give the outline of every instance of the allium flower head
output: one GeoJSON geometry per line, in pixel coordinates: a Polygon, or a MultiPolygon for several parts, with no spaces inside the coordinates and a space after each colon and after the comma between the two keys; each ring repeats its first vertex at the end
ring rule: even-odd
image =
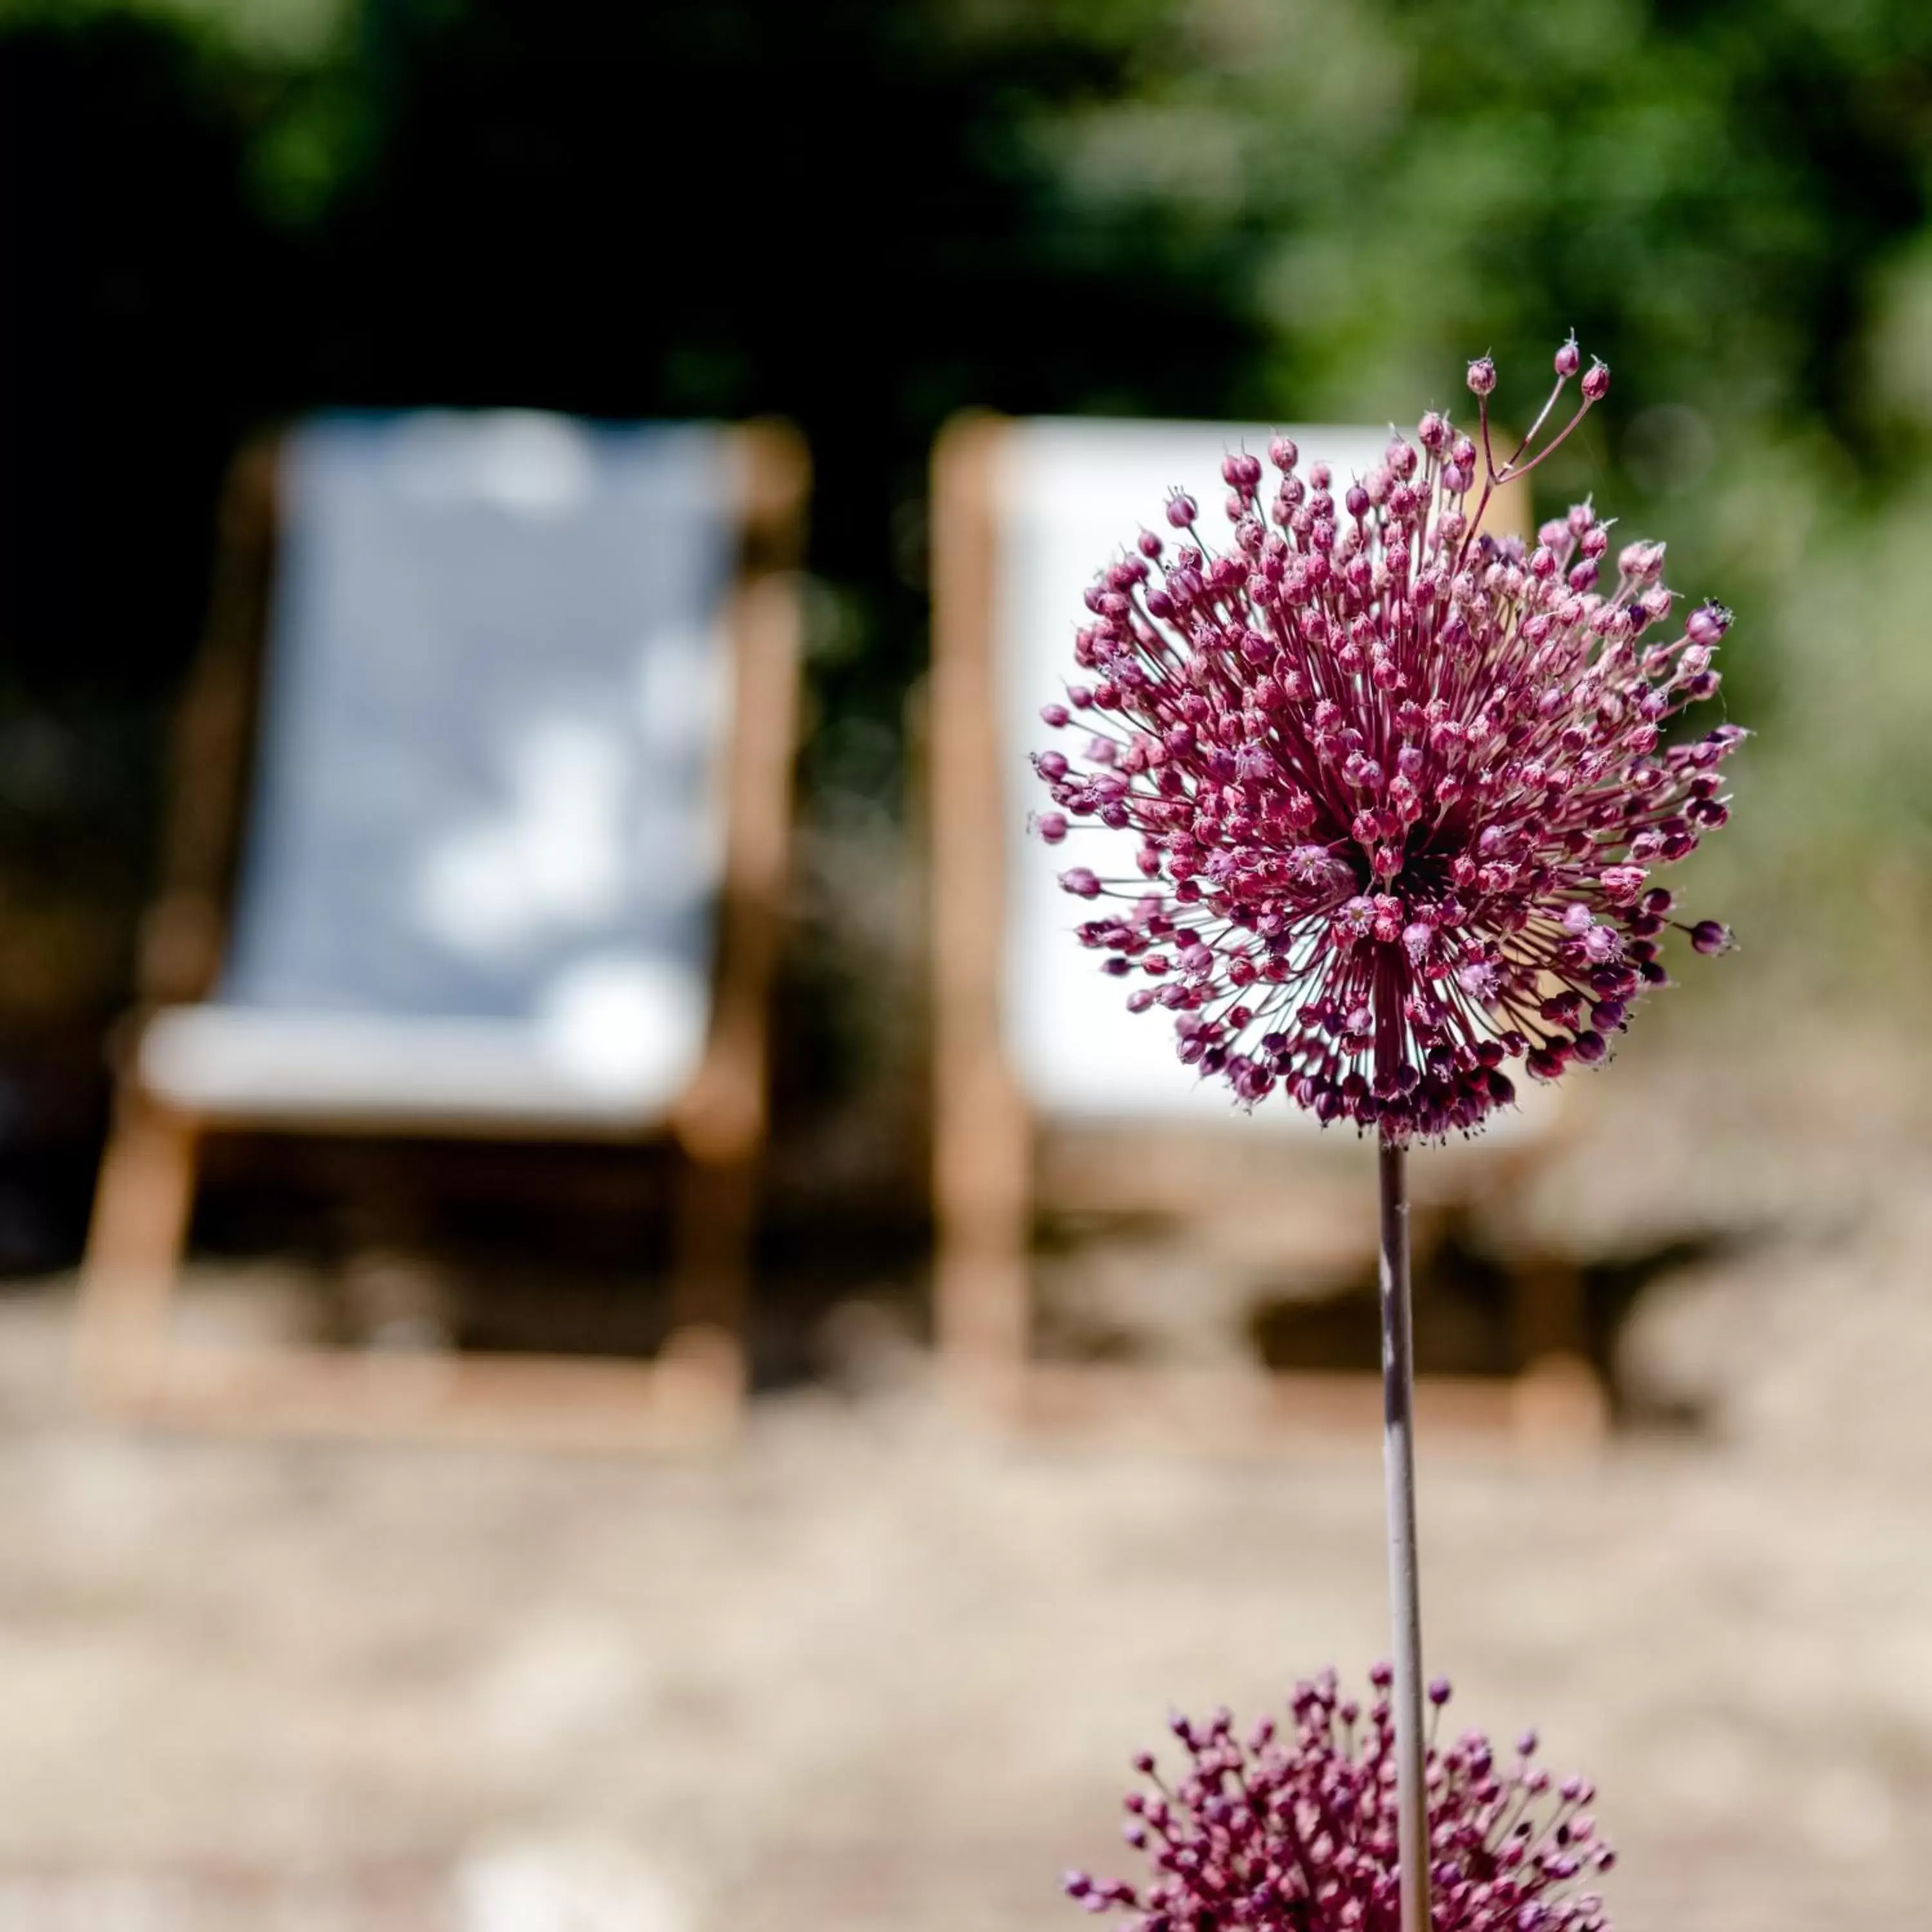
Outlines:
{"type": "MultiPolygon", "coordinates": [[[[1176,1779],[1164,1780],[1150,1753],[1135,1760],[1150,1787],[1127,1796],[1124,1833],[1129,1845],[1149,1852],[1153,1874],[1141,1886],[1069,1872],[1064,1888],[1092,1912],[1119,1909],[1137,1914],[1138,1932],[1220,1932],[1239,1927],[1266,1932],[1394,1932],[1400,1923],[1396,1774],[1388,1666],[1376,1666],[1370,1709],[1341,1696],[1332,1670],[1297,1688],[1286,1727],[1263,1719],[1242,1739],[1225,1710],[1204,1724],[1171,1720],[1188,1760],[1176,1779]]],[[[1502,1756],[1473,1730],[1428,1755],[1432,1922],[1436,1932],[1604,1932],[1608,1922],[1589,1880],[1615,1862],[1589,1814],[1593,1787],[1574,1776],[1557,1784],[1536,1762],[1534,1732],[1502,1756]]],[[[1438,1718],[1450,1687],[1439,1678],[1429,1689],[1438,1718]]]]}
{"type": "MultiPolygon", "coordinates": [[[[1574,341],[1556,353],[1557,383],[1528,437],[1498,463],[1487,412],[1496,370],[1486,356],[1469,366],[1480,418],[1474,438],[1432,411],[1369,475],[1344,482],[1277,436],[1268,458],[1234,452],[1223,464],[1229,538],[1218,552],[1202,533],[1196,500],[1177,492],[1166,506],[1166,538],[1150,531],[1092,587],[1074,653],[1083,676],[1042,716],[1079,742],[1035,758],[1054,806],[1034,823],[1054,844],[1092,825],[1138,833],[1138,872],[1117,878],[1075,865],[1060,882],[1096,909],[1078,933],[1114,976],[1140,980],[1127,1004],[1172,1012],[1181,1059],[1256,1103],[1278,1087],[1325,1121],[1346,1117],[1396,1142],[1472,1128],[1515,1095],[1506,1062],[1546,1080],[1603,1058],[1640,992],[1666,979],[1658,950],[1673,902],[1649,878],[1728,817],[1718,767],[1744,733],[1726,724],[1689,742],[1666,741],[1672,716],[1718,689],[1712,658],[1730,614],[1712,603],[1677,618],[1660,543],[1622,544],[1587,502],[1542,527],[1534,546],[1480,528],[1494,489],[1540,462],[1608,390],[1609,370],[1592,364],[1569,423],[1538,447],[1535,441],[1581,362],[1574,341]]],[[[1711,921],[1684,929],[1699,952],[1723,951],[1727,932],[1711,921]]]]}

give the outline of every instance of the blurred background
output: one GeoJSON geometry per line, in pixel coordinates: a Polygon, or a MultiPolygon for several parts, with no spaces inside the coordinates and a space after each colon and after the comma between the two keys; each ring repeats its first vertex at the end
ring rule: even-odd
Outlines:
{"type": "MultiPolygon", "coordinates": [[[[1932,938],[1932,17],[1906,0],[7,0],[0,6],[0,1926],[961,1928],[1067,1923],[1061,1862],[1107,1862],[1116,1774],[1174,1701],[1252,1706],[1329,1657],[1358,1670],[1380,1649],[1379,1486],[1372,1442],[1314,1436],[1264,1453],[1018,1440],[962,1420],[932,1396],[928,910],[922,803],[930,462],[958,412],[1375,422],[1455,404],[1464,358],[1494,354],[1518,409],[1572,327],[1616,372],[1609,402],[1540,473],[1540,509],[1588,491],[1627,532],[1667,537],[1674,585],[1737,610],[1724,702],[1761,734],[1738,762],[1734,824],[1685,869],[1700,909],[1720,909],[1742,950],[1696,963],[1497,1224],[1451,1246],[1478,1299],[1496,1252],[1558,1250],[1582,1284],[1614,1426],[1590,1448],[1510,1450],[1444,1440],[1424,1468],[1434,1660],[1456,1676],[1474,1720],[1538,1723],[1598,1775],[1620,1924],[1688,1928],[1910,1923],[1932,1911],[1932,1122],[1926,1098],[1925,947],[1932,938]],[[814,464],[795,846],[742,1442],[671,1464],[507,1454],[218,1443],[110,1430],[67,1393],[74,1274],[154,884],[170,720],[208,612],[223,474],[244,438],[326,406],[513,406],[605,417],[790,421],[814,464]]],[[[420,1239],[450,1272],[490,1286],[484,1339],[627,1346],[608,1285],[643,1237],[622,1181],[536,1184],[479,1235],[427,1175],[420,1239]]],[[[342,1304],[358,1174],[316,1151],[242,1156],[210,1173],[188,1286],[223,1306],[342,1304]]],[[[1180,1301],[1136,1345],[1211,1356],[1180,1301]]]]}

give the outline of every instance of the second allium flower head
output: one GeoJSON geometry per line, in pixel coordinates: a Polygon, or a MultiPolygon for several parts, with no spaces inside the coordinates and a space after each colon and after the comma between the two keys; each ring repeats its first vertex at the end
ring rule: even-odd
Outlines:
{"type": "MultiPolygon", "coordinates": [[[[1120,878],[1077,865],[1061,874],[1066,890],[1107,908],[1078,929],[1112,975],[1141,978],[1127,1004],[1173,1012],[1180,1058],[1254,1103],[1280,1088],[1324,1120],[1348,1118],[1396,1142],[1472,1128],[1514,1096],[1508,1062],[1544,1079],[1602,1058],[1640,992],[1666,977],[1658,955],[1672,900],[1648,880],[1728,816],[1718,768],[1744,734],[1727,724],[1690,742],[1664,743],[1665,722],[1718,688],[1712,658],[1730,614],[1708,603],[1676,622],[1659,543],[1626,544],[1606,574],[1611,532],[1587,502],[1543,526],[1534,547],[1482,527],[1495,489],[1540,463],[1608,390],[1608,370],[1593,365],[1570,420],[1539,447],[1536,440],[1580,364],[1574,342],[1558,351],[1552,396],[1514,453],[1498,460],[1487,412],[1496,373],[1486,357],[1469,367],[1480,419],[1473,438],[1432,412],[1369,474],[1344,486],[1282,436],[1270,444],[1271,498],[1258,458],[1232,453],[1223,464],[1232,540],[1216,554],[1188,496],[1168,500],[1169,541],[1148,532],[1092,587],[1074,654],[1085,676],[1042,716],[1084,742],[1035,758],[1054,804],[1035,824],[1056,844],[1085,822],[1140,835],[1136,872],[1120,878]]],[[[1700,952],[1723,950],[1726,931],[1712,921],[1682,928],[1700,952]]]]}
{"type": "MultiPolygon", "coordinates": [[[[1135,1913],[1136,1932],[1392,1932],[1401,1922],[1390,1671],[1385,1664],[1371,1672],[1374,1695],[1368,1708],[1341,1694],[1332,1670],[1297,1688],[1286,1726],[1265,1718],[1242,1738],[1226,1710],[1202,1724],[1176,1717],[1170,1725],[1187,1755],[1178,1774],[1161,1778],[1153,1754],[1141,1754],[1135,1765],[1154,1788],[1128,1796],[1124,1837],[1130,1847],[1148,1852],[1153,1870],[1141,1884],[1069,1872],[1064,1887],[1088,1912],[1135,1913]]],[[[1605,1932],[1609,1922],[1593,1882],[1615,1862],[1588,1808],[1594,1789],[1578,1776],[1556,1781],[1535,1762],[1536,1736],[1526,1733],[1511,1754],[1496,1752],[1480,1732],[1468,1731],[1427,1755],[1432,1924],[1437,1932],[1605,1932]]],[[[1438,1714],[1450,1696],[1447,1680],[1436,1679],[1429,1697],[1438,1714]]]]}

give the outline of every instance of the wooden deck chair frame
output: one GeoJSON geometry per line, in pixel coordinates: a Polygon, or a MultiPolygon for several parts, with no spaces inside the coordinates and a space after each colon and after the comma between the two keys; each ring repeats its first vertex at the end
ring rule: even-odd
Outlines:
{"type": "MultiPolygon", "coordinates": [[[[1238,1442],[1281,1430],[1372,1424],[1382,1399],[1374,1375],[1048,1362],[1035,1355],[1032,1255],[1036,1212],[1048,1200],[1082,1210],[1135,1208],[1196,1214],[1216,1197],[1219,1156],[1192,1126],[1081,1128],[1071,1148],[1036,1116],[1006,1052],[1001,1018],[1006,863],[995,610],[999,583],[998,475],[1007,419],[973,414],[950,424],[935,447],[932,480],[932,652],[927,764],[933,888],[934,1325],[941,1371],[969,1401],[1025,1426],[1238,1442]],[[1170,1177],[1156,1198],[1139,1190],[1130,1202],[1108,1194],[1108,1136],[1128,1137],[1142,1156],[1157,1141],[1161,1160],[1133,1162],[1137,1182],[1153,1168],[1170,1177]]],[[[1604,1420],[1604,1398],[1582,1350],[1581,1284],[1574,1270],[1552,1258],[1525,1265],[1514,1284],[1514,1348],[1529,1368],[1517,1378],[1424,1376],[1418,1394],[1422,1425],[1519,1434],[1535,1439],[1594,1434],[1604,1420]]],[[[1499,1193],[1516,1186],[1542,1149],[1472,1148],[1460,1182],[1499,1193]]],[[[1527,522],[1527,486],[1497,506],[1502,520],[1527,522]]],[[[1373,1218],[1372,1181],[1342,1210],[1373,1218]]]]}
{"type": "Polygon", "coordinates": [[[742,1330],[756,1175],[766,1128],[768,1015],[786,876],[800,660],[800,563],[810,465],[802,442],[788,426],[760,422],[732,429],[742,483],[739,556],[727,614],[734,671],[724,846],[709,1031],[700,1067],[665,1120],[640,1132],[507,1124],[194,1116],[163,1103],[140,1079],[136,1051],[144,1017],[160,1006],[205,998],[218,970],[244,814],[277,545],[278,436],[253,443],[236,460],[224,495],[209,629],[178,719],[160,895],[145,922],[139,968],[140,1005],[121,1036],[113,1118],[99,1178],[82,1274],[77,1362],[83,1400],[96,1410],[138,1422],[304,1432],[391,1435],[603,1448],[678,1445],[728,1434],[741,1407],[746,1379],[742,1330]],[[658,1356],[645,1361],[532,1355],[395,1354],[318,1348],[218,1351],[172,1340],[169,1319],[194,1205],[202,1141],[217,1130],[629,1142],[670,1138],[680,1160],[673,1202],[672,1333],[658,1356]]]}

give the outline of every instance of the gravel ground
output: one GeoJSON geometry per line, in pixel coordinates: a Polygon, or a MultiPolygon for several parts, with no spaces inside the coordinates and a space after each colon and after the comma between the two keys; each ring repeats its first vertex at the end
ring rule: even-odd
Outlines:
{"type": "MultiPolygon", "coordinates": [[[[0,1930],[391,1932],[1071,1932],[1054,1875],[1068,1862],[1119,1867],[1114,1810],[1130,1751],[1156,1740],[1169,1704],[1258,1709],[1327,1659],[1359,1671],[1381,1648],[1380,1472],[1372,1442],[1310,1442],[1245,1456],[1168,1456],[1009,1440],[946,1411],[882,1322],[850,1382],[761,1399],[737,1450],[686,1463],[126,1438],[83,1425],[58,1399],[66,1304],[54,1288],[0,1304],[0,1930]]],[[[1606,1242],[1702,1217],[1759,1238],[1650,1286],[1624,1345],[1633,1380],[1704,1410],[1703,1427],[1533,1456],[1448,1441],[1424,1442],[1424,1578],[1431,1663],[1456,1678],[1456,1713],[1508,1734],[1534,1721],[1556,1760],[1592,1772],[1622,1862],[1605,1887],[1624,1932],[1760,1932],[1931,1924],[1932,1378],[1932,1155],[1904,1070],[1846,1071],[1870,1132],[1792,1128],[1768,1070],[1739,1069],[1726,1111],[1641,1072],[1524,1214],[1602,1218],[1606,1242]]]]}

